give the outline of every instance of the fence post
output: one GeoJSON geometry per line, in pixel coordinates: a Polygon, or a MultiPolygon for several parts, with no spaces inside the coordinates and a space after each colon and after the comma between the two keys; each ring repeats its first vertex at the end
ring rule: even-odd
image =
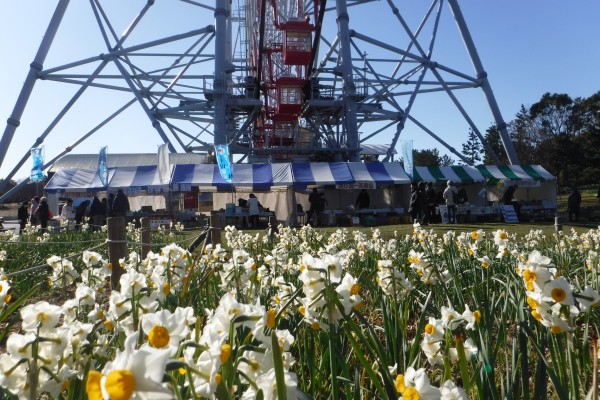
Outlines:
{"type": "Polygon", "coordinates": [[[561,218],[559,217],[555,217],[555,230],[557,233],[561,231],[562,231],[563,226],[562,228],[561,218]]]}
{"type": "Polygon", "coordinates": [[[210,240],[212,245],[221,244],[221,234],[222,230],[221,217],[217,212],[211,212],[210,223],[210,240]]]}
{"type": "Polygon", "coordinates": [[[107,219],[108,241],[109,261],[112,265],[111,286],[114,290],[119,282],[120,278],[124,271],[119,263],[119,259],[125,258],[127,255],[127,239],[126,232],[125,217],[110,217],[107,219]]]}
{"type": "Polygon", "coordinates": [[[142,260],[146,258],[151,249],[151,229],[150,218],[146,217],[140,218],[141,232],[141,258],[142,260]]]}

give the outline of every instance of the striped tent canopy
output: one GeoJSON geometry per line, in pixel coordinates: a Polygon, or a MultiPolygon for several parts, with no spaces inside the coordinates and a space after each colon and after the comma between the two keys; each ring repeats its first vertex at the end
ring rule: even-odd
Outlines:
{"type": "Polygon", "coordinates": [[[400,163],[392,162],[387,163],[379,162],[371,162],[367,163],[354,162],[348,163],[348,167],[355,183],[368,183],[375,186],[382,186],[400,184],[410,183],[410,178],[406,173],[400,163]]]}
{"type": "Polygon", "coordinates": [[[139,166],[123,167],[111,169],[113,173],[109,181],[109,189],[122,189],[128,194],[133,195],[145,190],[150,193],[166,193],[169,189],[168,183],[164,185],[161,181],[157,165],[152,165],[148,166],[139,166]]]}
{"type": "Polygon", "coordinates": [[[311,163],[302,163],[292,163],[292,168],[294,180],[294,185],[298,187],[305,187],[308,185],[326,185],[347,184],[354,183],[354,179],[346,162],[335,162],[329,163],[323,162],[311,163]]]}
{"type": "Polygon", "coordinates": [[[413,182],[418,182],[422,181],[435,183],[436,182],[445,182],[450,180],[456,183],[467,183],[482,182],[486,179],[481,172],[476,167],[465,165],[461,165],[459,166],[439,166],[423,167],[415,166],[413,170],[413,182]]]}
{"type": "Polygon", "coordinates": [[[478,169],[488,182],[495,183],[503,180],[520,181],[535,181],[540,182],[557,180],[557,179],[540,165],[513,165],[501,166],[489,165],[485,166],[481,166],[477,166],[478,169]]]}
{"type": "Polygon", "coordinates": [[[217,164],[186,164],[176,165],[174,168],[171,181],[171,186],[173,190],[182,191],[190,191],[192,186],[197,186],[205,189],[210,188],[220,190],[230,190],[234,187],[247,187],[256,190],[267,190],[274,186],[290,186],[292,183],[292,173],[290,164],[285,163],[283,164],[232,164],[232,168],[233,178],[231,183],[226,182],[221,176],[217,164]]]}
{"type": "MultiPolygon", "coordinates": [[[[107,189],[102,183],[97,173],[97,169],[63,169],[56,172],[50,179],[44,188],[45,192],[50,193],[81,192],[99,192],[107,189]]],[[[108,180],[110,181],[114,173],[114,170],[108,170],[108,180]]]]}

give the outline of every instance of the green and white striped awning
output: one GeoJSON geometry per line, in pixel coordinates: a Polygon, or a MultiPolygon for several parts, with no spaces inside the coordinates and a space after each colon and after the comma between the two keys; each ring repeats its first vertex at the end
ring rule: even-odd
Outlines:
{"type": "Polygon", "coordinates": [[[445,182],[450,180],[456,183],[471,183],[487,181],[491,183],[496,183],[503,180],[518,181],[535,181],[539,182],[553,180],[557,179],[540,165],[516,165],[500,166],[492,165],[482,166],[484,165],[476,166],[461,165],[459,166],[452,166],[414,167],[412,181],[415,182],[445,182]]]}
{"type": "Polygon", "coordinates": [[[489,182],[497,182],[502,180],[521,181],[535,181],[539,182],[555,180],[557,179],[540,165],[513,165],[501,166],[491,165],[485,166],[477,166],[477,168],[489,182]]]}
{"type": "Polygon", "coordinates": [[[450,166],[414,167],[412,181],[417,182],[423,181],[426,182],[444,182],[450,180],[456,183],[467,183],[482,182],[486,179],[479,170],[472,166],[462,165],[460,166],[450,166]]]}

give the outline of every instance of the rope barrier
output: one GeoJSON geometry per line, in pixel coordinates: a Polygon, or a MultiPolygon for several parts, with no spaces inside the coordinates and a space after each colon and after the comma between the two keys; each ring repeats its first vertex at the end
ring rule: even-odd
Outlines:
{"type": "Polygon", "coordinates": [[[94,239],[96,240],[78,241],[69,241],[65,242],[59,241],[38,241],[34,242],[14,241],[0,241],[0,244],[4,245],[5,244],[18,244],[35,245],[58,244],[73,244],[94,243],[103,241],[106,239],[94,239]]]}
{"type": "MultiPolygon", "coordinates": [[[[7,277],[11,277],[23,274],[24,273],[35,271],[46,267],[51,268],[51,266],[47,264],[43,264],[37,266],[9,273],[6,274],[7,277]]],[[[68,259],[83,255],[84,251],[92,251],[106,245],[106,243],[102,243],[102,244],[93,247],[80,252],[68,255],[62,258],[68,259]]]]}

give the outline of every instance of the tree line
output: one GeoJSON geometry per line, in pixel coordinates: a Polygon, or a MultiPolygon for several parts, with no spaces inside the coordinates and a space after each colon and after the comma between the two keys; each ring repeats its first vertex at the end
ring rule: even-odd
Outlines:
{"type": "MultiPolygon", "coordinates": [[[[571,98],[568,94],[545,93],[539,101],[529,107],[522,105],[514,119],[507,123],[507,129],[521,164],[540,164],[556,177],[560,186],[574,186],[597,185],[600,181],[600,91],[587,98],[571,98]]],[[[470,164],[495,164],[494,160],[474,132],[470,130],[467,142],[462,145],[462,152],[470,164]]],[[[441,156],[436,148],[414,151],[414,165],[428,166],[439,165],[451,165],[456,162],[447,155],[441,156]]],[[[487,129],[484,137],[487,143],[499,157],[502,164],[509,164],[497,127],[493,125],[487,129]]]]}

